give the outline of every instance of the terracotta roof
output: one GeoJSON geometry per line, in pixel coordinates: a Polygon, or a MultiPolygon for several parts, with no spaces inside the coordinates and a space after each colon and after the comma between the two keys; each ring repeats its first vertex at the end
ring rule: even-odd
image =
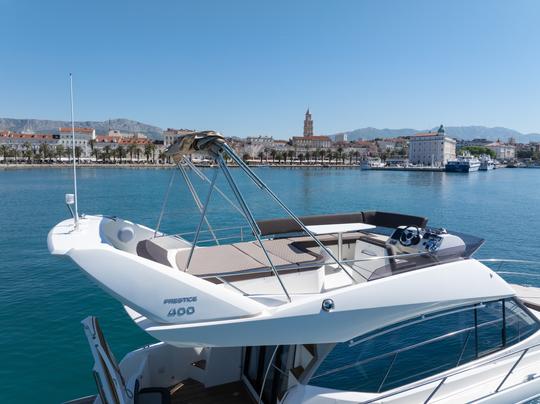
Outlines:
{"type": "MultiPolygon", "coordinates": [[[[75,132],[80,133],[86,133],[91,134],[95,131],[94,130],[93,128],[81,127],[75,127],[75,132]]],[[[70,127],[63,127],[59,128],[59,130],[60,133],[70,133],[72,132],[72,128],[70,127]]]]}
{"type": "Polygon", "coordinates": [[[50,140],[54,139],[53,135],[47,134],[23,134],[10,132],[8,131],[9,132],[4,132],[0,133],[0,137],[5,138],[14,138],[31,139],[35,139],[50,140]]]}

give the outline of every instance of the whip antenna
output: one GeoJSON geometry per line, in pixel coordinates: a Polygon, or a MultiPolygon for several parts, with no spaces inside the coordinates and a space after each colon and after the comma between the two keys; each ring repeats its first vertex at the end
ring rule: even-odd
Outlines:
{"type": "Polygon", "coordinates": [[[70,80],[70,95],[71,117],[72,145],[73,165],[73,173],[74,193],[73,197],[74,207],[74,224],[75,228],[78,228],[78,223],[79,219],[78,212],[78,204],[77,181],[76,160],[75,135],[74,116],[73,93],[73,82],[72,75],[70,72],[69,76],[70,80]]]}

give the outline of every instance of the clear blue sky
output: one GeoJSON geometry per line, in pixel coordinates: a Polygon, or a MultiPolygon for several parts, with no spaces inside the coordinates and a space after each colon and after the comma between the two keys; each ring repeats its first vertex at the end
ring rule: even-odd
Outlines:
{"type": "Polygon", "coordinates": [[[366,126],[428,128],[439,124],[505,126],[525,132],[540,132],[540,0],[500,1],[496,0],[402,1],[372,0],[248,1],[86,1],[0,0],[0,117],[69,119],[68,72],[74,72],[76,95],[76,119],[101,120],[118,117],[129,118],[164,127],[182,127],[219,130],[228,135],[266,134],[281,138],[301,133],[303,114],[308,104],[313,113],[316,134],[327,134],[366,126]]]}

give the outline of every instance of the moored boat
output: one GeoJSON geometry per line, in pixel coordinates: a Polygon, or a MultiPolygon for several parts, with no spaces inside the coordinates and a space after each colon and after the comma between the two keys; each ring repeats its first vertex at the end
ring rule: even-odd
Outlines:
{"type": "Polygon", "coordinates": [[[479,170],[481,164],[479,159],[473,156],[470,153],[466,152],[461,155],[456,158],[457,159],[450,160],[446,163],[445,168],[445,172],[456,172],[465,173],[474,172],[479,170]]]}
{"type": "Polygon", "coordinates": [[[168,150],[201,212],[196,230],[188,234],[164,234],[158,223],[154,229],[116,217],[91,215],[64,220],[50,231],[47,243],[52,254],[69,257],[95,282],[121,302],[135,324],[161,342],[130,352],[117,364],[96,318],[89,317],[82,322],[95,361],[94,372],[99,395],[88,399],[96,403],[175,402],[288,403],[415,402],[520,402],[539,395],[540,385],[540,289],[507,283],[503,275],[472,256],[484,242],[480,238],[429,226],[425,217],[376,211],[364,211],[297,217],[214,131],[184,135],[168,150]],[[225,153],[236,163],[243,174],[284,211],[287,217],[256,219],[225,161],[225,153]],[[222,203],[230,203],[248,225],[234,229],[211,226],[208,214],[211,199],[218,194],[222,203]],[[194,152],[208,154],[217,164],[209,177],[190,162],[188,156],[194,152]],[[199,196],[188,172],[208,185],[206,196],[199,196]],[[222,173],[231,197],[217,186],[217,174],[222,173]]]}

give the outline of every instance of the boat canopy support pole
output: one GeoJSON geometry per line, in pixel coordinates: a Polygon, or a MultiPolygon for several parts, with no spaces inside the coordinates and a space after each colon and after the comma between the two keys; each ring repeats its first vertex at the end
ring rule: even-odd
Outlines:
{"type": "Polygon", "coordinates": [[[260,237],[260,230],[255,220],[244,199],[232,177],[226,163],[220,153],[216,157],[218,163],[224,174],[224,175],[244,212],[246,218],[258,243],[261,247],[268,261],[272,271],[276,277],[289,302],[293,301],[292,300],[286,288],[267,251],[260,237]]]}
{"type": "MultiPolygon", "coordinates": [[[[211,181],[198,167],[194,165],[192,161],[185,157],[184,156],[183,162],[192,169],[195,174],[204,181],[211,184],[211,181]]],[[[215,186],[215,191],[219,193],[227,202],[245,218],[245,215],[243,211],[217,186],[215,186]]]]}
{"type": "MultiPolygon", "coordinates": [[[[201,214],[203,210],[203,205],[193,184],[189,177],[189,176],[184,167],[179,162],[178,167],[195,202],[201,214]]],[[[213,238],[217,245],[220,244],[214,232],[212,227],[209,222],[208,217],[204,216],[204,220],[213,238]]]]}
{"type": "Polygon", "coordinates": [[[237,155],[230,147],[227,143],[223,144],[223,148],[229,155],[239,166],[252,180],[259,188],[265,190],[285,211],[302,229],[305,232],[324,250],[351,279],[356,284],[356,280],[352,275],[333,254],[330,249],[325,246],[303,223],[277,196],[237,155]]]}
{"type": "Polygon", "coordinates": [[[175,170],[173,168],[172,173],[169,182],[162,206],[162,207],[154,233],[154,238],[157,237],[164,213],[168,200],[170,192],[174,179],[175,174],[175,170]]]}
{"type": "Polygon", "coordinates": [[[196,246],[200,235],[201,227],[202,229],[202,224],[205,218],[207,209],[211,198],[212,192],[214,188],[217,177],[218,171],[216,170],[212,179],[206,200],[201,213],[201,217],[199,222],[193,243],[188,258],[185,271],[187,272],[196,246]]]}

